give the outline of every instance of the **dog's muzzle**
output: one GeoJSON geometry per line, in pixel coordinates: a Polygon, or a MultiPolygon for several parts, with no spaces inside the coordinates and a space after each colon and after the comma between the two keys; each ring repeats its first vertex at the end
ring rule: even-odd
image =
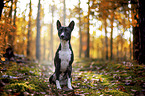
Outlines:
{"type": "Polygon", "coordinates": [[[60,36],[60,39],[64,39],[64,32],[62,32],[60,36]]]}
{"type": "Polygon", "coordinates": [[[60,35],[60,39],[64,40],[68,40],[67,37],[68,36],[65,36],[64,32],[60,35]]]}
{"type": "Polygon", "coordinates": [[[60,38],[63,39],[64,39],[64,35],[61,35],[60,38]]]}

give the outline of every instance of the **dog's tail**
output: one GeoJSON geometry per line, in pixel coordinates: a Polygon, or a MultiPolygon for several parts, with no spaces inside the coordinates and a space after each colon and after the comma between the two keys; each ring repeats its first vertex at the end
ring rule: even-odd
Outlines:
{"type": "Polygon", "coordinates": [[[50,84],[56,84],[54,80],[53,79],[53,75],[51,75],[51,77],[49,79],[50,84]]]}

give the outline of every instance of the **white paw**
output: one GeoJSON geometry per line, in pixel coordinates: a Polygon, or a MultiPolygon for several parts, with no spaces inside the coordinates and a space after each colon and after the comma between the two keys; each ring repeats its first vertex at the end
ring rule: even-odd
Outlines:
{"type": "Polygon", "coordinates": [[[68,78],[68,87],[69,89],[73,89],[71,85],[71,78],[68,78]]]}
{"type": "Polygon", "coordinates": [[[57,89],[61,89],[60,84],[58,80],[56,80],[56,85],[57,89]]]}
{"type": "Polygon", "coordinates": [[[69,89],[73,90],[72,86],[68,86],[69,89]]]}

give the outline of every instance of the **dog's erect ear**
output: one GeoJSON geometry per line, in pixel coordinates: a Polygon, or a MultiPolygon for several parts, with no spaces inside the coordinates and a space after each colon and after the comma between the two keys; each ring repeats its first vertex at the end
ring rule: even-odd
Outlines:
{"type": "Polygon", "coordinates": [[[57,31],[61,26],[61,24],[59,20],[57,20],[57,31]]]}
{"type": "Polygon", "coordinates": [[[71,21],[71,22],[68,27],[72,30],[71,31],[74,29],[74,25],[75,25],[74,21],[71,21]]]}

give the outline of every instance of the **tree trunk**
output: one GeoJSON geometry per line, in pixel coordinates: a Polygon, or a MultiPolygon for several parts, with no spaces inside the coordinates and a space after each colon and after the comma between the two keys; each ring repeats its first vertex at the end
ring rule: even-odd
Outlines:
{"type": "Polygon", "coordinates": [[[97,59],[100,59],[99,52],[100,52],[99,49],[100,51],[99,44],[99,43],[97,43],[97,59]]]}
{"type": "MultiPolygon", "coordinates": [[[[14,9],[14,13],[13,22],[12,20],[13,24],[14,28],[15,27],[14,31],[13,31],[15,35],[17,25],[16,27],[16,20],[17,8],[17,0],[15,0],[14,5],[15,6],[14,9]]],[[[15,40],[15,36],[13,35],[12,39],[13,37],[13,42],[15,40]]]]}
{"type": "Polygon", "coordinates": [[[66,7],[65,0],[63,2],[64,6],[63,13],[64,17],[63,15],[63,25],[65,25],[66,13],[66,7]]]}
{"type": "Polygon", "coordinates": [[[142,64],[142,63],[145,64],[145,10],[144,1],[143,0],[139,0],[139,22],[140,20],[139,25],[139,30],[140,28],[139,33],[141,34],[139,34],[140,48],[139,59],[139,63],[142,64]]]}
{"type": "Polygon", "coordinates": [[[54,20],[53,22],[54,12],[54,5],[52,5],[52,10],[51,8],[52,12],[52,19],[51,26],[50,39],[50,45],[51,43],[50,47],[50,51],[51,55],[49,56],[51,56],[51,60],[53,60],[53,56],[54,58],[53,53],[54,55],[53,50],[53,26],[54,20]]]}
{"type": "Polygon", "coordinates": [[[136,0],[131,0],[131,1],[132,7],[131,5],[132,9],[132,15],[133,19],[132,17],[133,21],[135,19],[137,22],[138,23],[134,26],[133,24],[133,59],[137,61],[139,61],[139,49],[140,51],[139,47],[140,45],[139,38],[139,26],[136,25],[139,25],[139,19],[137,17],[138,12],[135,10],[138,9],[138,5],[136,0]],[[136,2],[136,3],[135,4],[135,2],[136,2]],[[137,14],[134,14],[135,13],[137,14]]]}
{"type": "MultiPolygon", "coordinates": [[[[9,23],[11,24],[12,22],[12,17],[13,5],[13,0],[11,0],[11,5],[9,13],[9,17],[10,21],[9,23]]],[[[13,45],[13,37],[15,37],[11,34],[8,34],[8,43],[11,45],[13,45]]],[[[12,31],[12,33],[13,33],[13,32],[12,31]]]]}
{"type": "Polygon", "coordinates": [[[43,51],[44,49],[43,54],[43,60],[45,60],[46,50],[46,46],[45,42],[46,44],[45,36],[44,34],[43,43],[43,51]]]}
{"type": "Polygon", "coordinates": [[[131,38],[131,34],[132,34],[130,30],[130,38],[129,39],[130,43],[129,47],[130,45],[130,61],[132,58],[132,45],[131,38]]]}
{"type": "Polygon", "coordinates": [[[40,0],[39,0],[38,4],[38,8],[37,19],[37,30],[36,43],[36,59],[39,60],[40,60],[40,28],[41,30],[40,21],[40,0]]]}
{"type": "MultiPolygon", "coordinates": [[[[22,18],[24,19],[21,21],[25,22],[20,24],[22,24],[21,27],[21,31],[24,38],[25,36],[25,34],[26,26],[24,26],[26,23],[25,24],[26,20],[26,16],[24,14],[22,18]]],[[[22,54],[27,55],[27,53],[25,52],[27,49],[26,50],[22,50],[22,54]]],[[[25,44],[25,40],[23,38],[23,44],[25,44]]]]}
{"type": "Polygon", "coordinates": [[[79,58],[81,58],[82,50],[82,34],[81,30],[82,32],[81,27],[81,13],[80,2],[81,4],[80,0],[79,1],[79,31],[80,39],[78,40],[80,40],[79,44],[80,42],[79,49],[79,58]]]}
{"type": "Polygon", "coordinates": [[[119,44],[117,42],[117,61],[119,58],[119,44]]]}
{"type": "Polygon", "coordinates": [[[121,38],[121,46],[120,55],[120,59],[123,60],[123,54],[124,56],[123,52],[124,53],[123,51],[123,46],[124,42],[123,39],[124,41],[123,37],[124,33],[123,35],[124,32],[119,35],[121,35],[120,40],[121,38]]]}
{"type": "MultiPolygon", "coordinates": [[[[116,46],[118,47],[116,47],[117,51],[117,60],[119,60],[119,38],[117,38],[117,42],[116,46]]],[[[117,24],[117,31],[118,33],[116,34],[119,34],[119,24],[117,24]]]]}
{"type": "MultiPolygon", "coordinates": [[[[131,37],[132,33],[129,27],[130,36],[129,39],[130,44],[129,47],[130,58],[129,56],[130,61],[132,58],[132,46],[131,37]]],[[[131,21],[129,16],[131,13],[131,9],[128,5],[127,11],[128,13],[128,20],[131,24],[131,21]]],[[[132,2],[128,3],[131,4],[131,3],[132,2]]]]}
{"type": "Polygon", "coordinates": [[[106,51],[105,49],[106,53],[106,60],[108,60],[108,43],[107,30],[107,23],[105,18],[104,22],[105,34],[105,39],[106,51]]]}
{"type": "Polygon", "coordinates": [[[0,0],[0,21],[1,19],[2,12],[4,5],[4,0],[0,0]]]}
{"type": "Polygon", "coordinates": [[[114,59],[113,58],[113,51],[112,53],[113,47],[113,28],[114,16],[114,9],[111,15],[111,33],[110,46],[110,54],[111,52],[110,60],[114,59]]]}
{"type": "Polygon", "coordinates": [[[140,46],[139,37],[139,31],[138,33],[139,27],[133,27],[133,56],[134,60],[137,60],[138,62],[139,58],[138,55],[139,57],[139,44],[140,46]]]}
{"type": "Polygon", "coordinates": [[[29,7],[30,11],[29,12],[29,21],[28,28],[27,41],[27,56],[29,57],[31,54],[30,47],[31,49],[31,37],[32,39],[31,33],[32,35],[31,30],[31,23],[32,11],[31,4],[31,0],[30,0],[29,7]]]}
{"type": "MultiPolygon", "coordinates": [[[[103,44],[106,42],[104,42],[104,38],[101,38],[101,42],[103,45],[101,49],[101,53],[102,55],[101,59],[104,60],[106,59],[105,54],[105,46],[107,45],[103,44]],[[105,58],[104,59],[104,57],[105,57],[105,58]]],[[[101,35],[102,35],[102,34],[101,33],[101,35]]]]}
{"type": "Polygon", "coordinates": [[[15,0],[15,6],[14,13],[13,24],[15,27],[16,23],[15,25],[16,21],[16,15],[17,9],[16,11],[17,7],[17,0],[15,0]]]}
{"type": "Polygon", "coordinates": [[[13,5],[13,0],[11,0],[11,5],[9,15],[10,21],[10,25],[12,22],[12,17],[13,5]]]}
{"type": "Polygon", "coordinates": [[[90,35],[89,31],[90,21],[89,23],[90,19],[90,0],[88,0],[88,21],[87,34],[87,47],[85,57],[88,58],[89,58],[89,57],[90,45],[89,47],[90,43],[90,35]]]}

